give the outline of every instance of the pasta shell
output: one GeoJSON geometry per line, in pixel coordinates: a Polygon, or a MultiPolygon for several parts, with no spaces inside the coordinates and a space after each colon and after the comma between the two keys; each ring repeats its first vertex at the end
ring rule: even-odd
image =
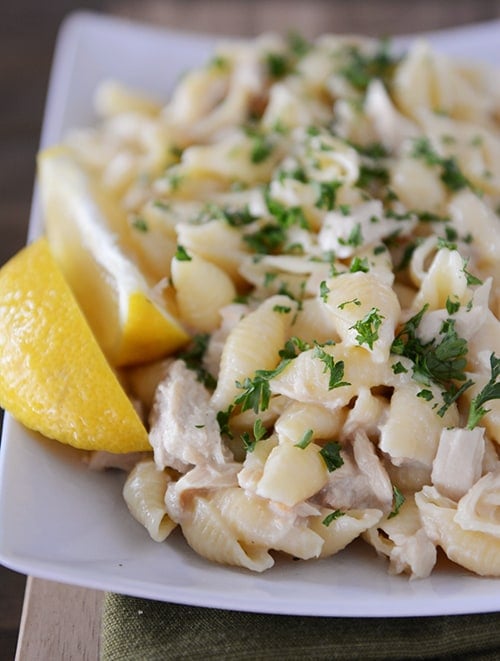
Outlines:
{"type": "Polygon", "coordinates": [[[123,496],[129,510],[133,517],[146,528],[153,541],[163,542],[177,525],[167,514],[165,503],[165,495],[167,486],[172,479],[168,472],[157,469],[154,461],[144,461],[137,464],[129,474],[123,488],[123,496]]]}
{"type": "Polygon", "coordinates": [[[210,332],[217,328],[221,322],[220,309],[231,303],[236,295],[236,289],[231,279],[220,267],[192,253],[189,260],[179,260],[174,258],[172,262],[171,275],[176,292],[176,298],[181,321],[185,323],[188,328],[197,333],[210,332]]]}
{"type": "Polygon", "coordinates": [[[268,299],[258,308],[246,316],[233,328],[228,337],[222,353],[217,387],[212,398],[212,404],[216,409],[225,410],[241,392],[237,384],[244,382],[245,378],[252,378],[256,370],[271,370],[275,368],[280,360],[279,352],[283,347],[287,338],[288,328],[296,308],[296,303],[286,296],[276,296],[268,299]]]}
{"type": "Polygon", "coordinates": [[[434,487],[425,486],[415,497],[423,525],[429,538],[442,547],[449,559],[479,575],[500,577],[500,538],[481,531],[465,530],[456,522],[456,503],[440,495],[434,487]]]}
{"type": "Polygon", "coordinates": [[[190,515],[183,518],[181,526],[184,537],[193,550],[200,555],[212,561],[223,564],[240,566],[254,571],[261,572],[273,566],[274,560],[264,547],[250,544],[246,545],[239,541],[235,533],[220,512],[215,504],[206,498],[195,496],[192,503],[192,509],[190,515]]]}

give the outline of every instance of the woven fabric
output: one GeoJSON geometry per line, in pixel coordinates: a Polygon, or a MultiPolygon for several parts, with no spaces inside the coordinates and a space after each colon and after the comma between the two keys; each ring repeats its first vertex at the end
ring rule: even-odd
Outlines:
{"type": "Polygon", "coordinates": [[[108,593],[104,603],[101,645],[101,661],[215,660],[219,661],[334,660],[402,660],[458,659],[466,661],[498,661],[500,657],[500,613],[412,618],[344,618],[289,616],[239,612],[171,604],[108,593]]]}

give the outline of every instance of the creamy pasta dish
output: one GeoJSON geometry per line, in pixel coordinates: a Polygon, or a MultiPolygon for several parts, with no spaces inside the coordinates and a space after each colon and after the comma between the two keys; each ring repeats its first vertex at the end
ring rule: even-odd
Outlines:
{"type": "Polygon", "coordinates": [[[96,92],[97,126],[73,131],[65,141],[82,166],[97,176],[126,212],[130,231],[129,254],[190,335],[188,344],[161,360],[122,369],[121,378],[148,428],[152,452],[112,458],[96,452],[89,466],[121,465],[129,473],[122,493],[131,513],[159,543],[178,526],[190,548],[207,559],[260,572],[271,568],[279,555],[305,560],[333,556],[359,537],[387,560],[389,571],[420,578],[430,575],[441,551],[453,562],[480,575],[500,576],[500,72],[451,59],[416,41],[404,55],[394,54],[387,42],[327,35],[310,43],[297,36],[266,35],[251,41],[221,43],[207,65],[185,73],[164,106],[115,82],[105,82],[96,92]]]}

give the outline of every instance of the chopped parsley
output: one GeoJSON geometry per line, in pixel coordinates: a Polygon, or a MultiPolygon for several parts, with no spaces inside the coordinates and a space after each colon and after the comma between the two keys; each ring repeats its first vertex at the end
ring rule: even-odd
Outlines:
{"type": "Polygon", "coordinates": [[[327,527],[335,520],[347,514],[343,511],[338,509],[331,512],[322,520],[322,524],[327,527]]]}
{"type": "Polygon", "coordinates": [[[308,429],[303,435],[301,439],[296,443],[295,442],[295,446],[301,449],[305,449],[311,442],[312,441],[313,433],[314,433],[312,429],[308,429]]]}
{"type": "Polygon", "coordinates": [[[175,257],[178,261],[191,261],[192,259],[189,255],[184,247],[180,245],[178,245],[176,250],[175,257]]]}
{"type": "Polygon", "coordinates": [[[295,336],[293,336],[286,341],[283,349],[279,351],[279,355],[282,359],[286,360],[290,360],[296,358],[298,354],[311,348],[311,345],[303,340],[295,336]]]}
{"type": "Polygon", "coordinates": [[[388,520],[394,517],[399,513],[400,509],[406,500],[405,497],[396,485],[393,485],[393,508],[388,516],[388,520]]]}
{"type": "Polygon", "coordinates": [[[329,472],[333,472],[335,470],[341,467],[344,463],[343,459],[340,453],[341,447],[340,443],[336,441],[330,441],[325,444],[321,449],[319,453],[323,459],[329,472]]]}
{"type": "Polygon", "coordinates": [[[378,331],[384,318],[380,313],[379,309],[373,306],[370,311],[360,320],[355,323],[355,324],[349,328],[357,331],[356,340],[360,345],[366,344],[372,351],[374,342],[378,340],[379,336],[378,331]]]}
{"type": "Polygon", "coordinates": [[[456,251],[457,249],[457,245],[456,243],[442,237],[438,237],[437,246],[438,250],[443,249],[447,249],[451,251],[456,251]]]}
{"type": "Polygon", "coordinates": [[[306,219],[302,208],[298,206],[287,207],[270,196],[269,188],[267,188],[265,192],[265,199],[268,210],[280,227],[287,228],[297,225],[305,229],[309,229],[309,224],[306,219]]]}
{"type": "Polygon", "coordinates": [[[251,224],[258,218],[253,216],[250,211],[247,204],[243,209],[233,209],[225,208],[220,210],[220,214],[225,221],[232,227],[239,227],[251,224]]]}
{"type": "MultiPolygon", "coordinates": [[[[428,307],[427,303],[419,312],[406,322],[393,341],[391,348],[393,354],[405,356],[413,361],[413,376],[418,382],[428,386],[435,382],[444,389],[442,393],[444,405],[436,412],[442,417],[451,404],[474,383],[466,377],[465,371],[467,363],[466,357],[468,350],[467,341],[458,336],[455,327],[455,320],[450,318],[443,321],[438,337],[425,343],[417,336],[417,329],[428,307]],[[460,389],[455,382],[462,382],[460,389]]],[[[420,397],[428,398],[425,389],[419,393],[420,397]]]]}
{"type": "Polygon", "coordinates": [[[324,363],[324,367],[323,372],[325,373],[329,372],[329,379],[328,390],[331,390],[335,388],[352,385],[349,382],[343,381],[344,375],[344,363],[342,360],[335,362],[334,357],[328,353],[321,347],[318,344],[313,351],[313,357],[318,359],[324,363]]]}
{"type": "Polygon", "coordinates": [[[464,262],[463,271],[463,272],[466,277],[467,285],[471,286],[474,285],[481,285],[482,281],[477,277],[469,272],[467,269],[468,264],[468,260],[464,262]]]}
{"type": "Polygon", "coordinates": [[[267,136],[259,133],[254,133],[252,136],[252,142],[250,154],[250,159],[252,163],[259,164],[268,158],[272,152],[274,147],[267,136]]]}
{"type": "Polygon", "coordinates": [[[279,305],[275,305],[272,310],[280,314],[286,314],[290,312],[292,308],[289,306],[279,305]]]}
{"type": "Polygon", "coordinates": [[[407,373],[408,371],[404,365],[399,361],[393,364],[392,365],[392,370],[394,374],[398,374],[407,373]]]}
{"type": "Polygon", "coordinates": [[[269,370],[256,370],[254,374],[253,378],[246,377],[243,382],[236,381],[236,386],[243,391],[234,400],[234,405],[241,405],[241,412],[252,409],[255,413],[266,410],[268,408],[271,395],[270,380],[279,375],[290,363],[295,358],[302,352],[311,348],[310,344],[297,337],[291,337],[285,344],[283,349],[278,352],[281,360],[275,369],[269,370]]]}
{"type": "Polygon", "coordinates": [[[470,407],[467,424],[467,429],[473,429],[484,415],[490,411],[483,407],[485,403],[492,400],[500,399],[500,358],[496,356],[493,352],[490,356],[490,361],[491,375],[489,380],[484,387],[472,400],[470,407]]]}
{"type": "Polygon", "coordinates": [[[278,375],[287,365],[289,361],[282,361],[275,370],[257,370],[253,378],[246,377],[243,382],[236,381],[236,386],[244,391],[234,399],[234,404],[241,404],[241,410],[244,411],[251,409],[256,413],[268,409],[271,394],[269,382],[273,377],[278,375]]]}
{"type": "Polygon", "coordinates": [[[336,197],[338,189],[342,186],[342,182],[335,180],[331,182],[314,182],[318,192],[315,204],[316,208],[325,209],[329,211],[334,209],[336,202],[336,197]]]}
{"type": "Polygon", "coordinates": [[[233,434],[230,428],[229,424],[229,420],[233,410],[235,406],[231,405],[225,410],[219,410],[216,415],[216,419],[218,423],[221,435],[225,435],[229,437],[229,438],[233,438],[233,434]]]}
{"type": "Polygon", "coordinates": [[[360,166],[358,179],[356,182],[356,186],[362,189],[369,189],[373,186],[388,184],[390,178],[389,171],[384,166],[376,164],[376,165],[363,164],[360,166]]]}
{"type": "Polygon", "coordinates": [[[320,297],[326,304],[328,297],[329,292],[330,294],[330,290],[325,280],[320,283],[320,297]]]}
{"type": "Polygon", "coordinates": [[[241,439],[243,443],[244,447],[247,452],[253,452],[257,443],[262,440],[264,440],[267,434],[267,430],[263,424],[261,419],[257,418],[254,423],[253,428],[253,436],[248,432],[243,432],[241,435],[241,439]]]}
{"type": "Polygon", "coordinates": [[[448,296],[445,304],[448,314],[451,315],[457,312],[460,308],[460,303],[458,300],[454,301],[451,300],[449,296],[448,296]]]}
{"type": "Polygon", "coordinates": [[[376,78],[388,84],[398,60],[390,54],[389,47],[389,42],[386,40],[381,40],[376,51],[373,55],[363,53],[359,47],[353,46],[346,49],[347,60],[339,73],[356,89],[361,92],[365,92],[373,79],[376,78]]]}
{"type": "Polygon", "coordinates": [[[340,237],[338,240],[339,244],[346,246],[357,247],[361,246],[363,242],[362,232],[360,223],[357,223],[353,229],[352,229],[347,238],[340,237]]]}
{"type": "Polygon", "coordinates": [[[287,236],[285,228],[274,223],[269,222],[263,225],[257,230],[248,234],[243,235],[243,241],[255,252],[261,254],[271,254],[277,252],[283,245],[286,240],[287,236]]]}
{"type": "Polygon", "coordinates": [[[352,304],[357,306],[361,306],[361,301],[357,298],[355,296],[355,298],[345,301],[337,305],[338,308],[342,310],[348,305],[352,304]]]}
{"type": "Polygon", "coordinates": [[[370,270],[369,267],[368,260],[366,257],[362,258],[355,256],[351,262],[349,269],[349,273],[362,272],[366,273],[370,270]]]}
{"type": "Polygon", "coordinates": [[[467,187],[472,188],[471,182],[465,176],[460,169],[459,165],[454,157],[442,157],[435,151],[427,137],[421,137],[414,140],[413,147],[411,154],[414,158],[421,159],[429,166],[437,166],[441,169],[440,178],[444,185],[450,190],[455,192],[467,187]]]}
{"type": "Polygon", "coordinates": [[[291,62],[284,53],[272,52],[268,52],[265,57],[265,62],[269,76],[275,79],[278,79],[283,77],[291,71],[291,62]]]}
{"type": "Polygon", "coordinates": [[[203,367],[202,361],[208,346],[210,337],[208,333],[200,334],[194,336],[189,346],[183,351],[177,354],[178,358],[183,360],[187,368],[196,372],[197,380],[204,384],[208,389],[215,389],[216,385],[216,380],[211,373],[203,367]]]}
{"type": "Polygon", "coordinates": [[[132,221],[131,225],[135,229],[141,232],[145,233],[149,231],[149,227],[147,221],[143,218],[139,216],[136,216],[132,221]]]}

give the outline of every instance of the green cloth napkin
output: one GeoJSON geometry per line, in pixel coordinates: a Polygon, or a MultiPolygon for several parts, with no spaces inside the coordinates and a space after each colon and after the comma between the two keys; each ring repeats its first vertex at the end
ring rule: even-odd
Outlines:
{"type": "Polygon", "coordinates": [[[104,603],[101,640],[101,661],[156,661],[184,659],[191,661],[285,660],[289,661],[342,660],[401,660],[444,659],[498,661],[500,657],[500,613],[412,618],[339,618],[274,615],[221,610],[166,603],[108,593],[104,603]]]}

